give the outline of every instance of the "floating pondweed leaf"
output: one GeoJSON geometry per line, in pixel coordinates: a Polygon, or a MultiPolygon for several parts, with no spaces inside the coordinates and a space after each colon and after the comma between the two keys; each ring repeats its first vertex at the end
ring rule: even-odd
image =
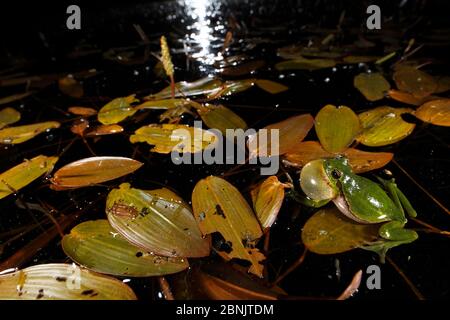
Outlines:
{"type": "Polygon", "coordinates": [[[381,106],[359,114],[359,117],[362,128],[362,132],[358,138],[361,143],[368,146],[383,146],[395,143],[401,140],[410,134],[411,134],[415,127],[415,123],[409,123],[403,120],[401,116],[404,113],[412,113],[414,110],[407,108],[394,108],[386,106],[381,106]]]}
{"type": "Polygon", "coordinates": [[[385,152],[369,152],[358,150],[353,148],[349,148],[342,153],[348,159],[353,171],[356,173],[361,173],[370,171],[381,168],[391,161],[393,157],[393,153],[385,152]]]}
{"type": "MultiPolygon", "coordinates": [[[[391,161],[393,157],[393,153],[381,152],[368,152],[359,150],[352,148],[348,148],[344,152],[340,153],[348,159],[353,171],[356,173],[362,173],[381,168],[391,161]]],[[[319,142],[315,141],[306,141],[300,143],[295,151],[285,154],[284,157],[288,164],[297,167],[302,167],[312,160],[324,158],[334,158],[336,154],[328,152],[322,148],[319,142]]]]}
{"type": "Polygon", "coordinates": [[[249,74],[254,71],[261,68],[267,64],[264,60],[255,60],[253,61],[248,62],[235,66],[229,66],[224,68],[219,72],[223,75],[228,76],[240,76],[244,75],[249,74]]]}
{"type": "MultiPolygon", "coordinates": [[[[210,77],[205,77],[198,80],[191,82],[182,81],[175,84],[175,97],[186,97],[200,95],[207,95],[216,90],[222,86],[222,82],[220,80],[210,77]]],[[[145,97],[145,99],[150,100],[160,100],[170,98],[172,97],[171,91],[171,87],[169,86],[155,94],[145,97]]]]}
{"type": "Polygon", "coordinates": [[[3,109],[0,112],[0,129],[4,128],[6,126],[14,123],[20,120],[21,116],[20,112],[19,112],[12,108],[8,107],[3,109]]]}
{"type": "Polygon", "coordinates": [[[345,252],[374,242],[378,237],[379,224],[361,224],[353,221],[343,215],[336,207],[320,209],[307,221],[302,230],[302,240],[306,247],[311,251],[318,254],[333,254],[345,252]]]}
{"type": "Polygon", "coordinates": [[[315,119],[315,129],[321,144],[326,151],[336,153],[344,151],[354,140],[360,129],[360,125],[358,117],[351,109],[345,106],[340,106],[337,108],[332,105],[327,105],[320,110],[315,119]]]}
{"type": "Polygon", "coordinates": [[[272,94],[277,94],[285,91],[289,89],[288,87],[280,83],[269,80],[261,79],[257,79],[255,82],[256,85],[263,90],[272,94]]]}
{"type": "Polygon", "coordinates": [[[0,98],[0,105],[1,105],[13,102],[27,97],[34,93],[34,92],[29,91],[31,92],[19,93],[21,94],[15,94],[5,97],[0,98]]]}
{"type": "Polygon", "coordinates": [[[130,104],[140,101],[134,97],[136,95],[131,95],[126,97],[117,98],[111,101],[101,108],[98,114],[98,121],[101,123],[106,125],[111,124],[115,124],[121,121],[134,114],[138,110],[130,104]]]}
{"type": "Polygon", "coordinates": [[[399,90],[402,91],[413,94],[416,97],[421,98],[429,95],[435,92],[438,88],[438,84],[434,78],[430,75],[412,66],[399,66],[394,73],[393,78],[399,90]]]}
{"type": "Polygon", "coordinates": [[[133,291],[125,284],[121,281],[114,278],[98,274],[81,268],[73,264],[63,264],[55,263],[53,264],[43,264],[30,267],[11,273],[0,275],[0,299],[31,300],[136,300],[137,298],[133,291]]]}
{"type": "Polygon", "coordinates": [[[133,188],[127,183],[122,183],[119,188],[111,191],[107,197],[106,208],[108,219],[112,226],[129,241],[139,247],[153,253],[170,257],[201,257],[208,256],[210,251],[210,242],[208,238],[203,238],[201,233],[190,209],[177,195],[167,189],[147,191],[133,188]]]}
{"type": "Polygon", "coordinates": [[[450,99],[438,99],[440,100],[435,100],[427,102],[420,106],[415,112],[415,116],[421,120],[435,125],[444,126],[450,126],[450,99]]]}
{"type": "Polygon", "coordinates": [[[450,76],[441,76],[443,77],[439,77],[436,79],[437,83],[437,87],[434,93],[441,93],[446,92],[450,90],[450,76]]]}
{"type": "Polygon", "coordinates": [[[128,158],[120,157],[112,157],[105,156],[101,157],[92,157],[79,160],[66,165],[58,170],[54,175],[51,181],[54,188],[58,190],[60,189],[84,187],[112,180],[134,172],[143,165],[141,162],[128,158]]]}
{"type": "Polygon", "coordinates": [[[214,105],[206,104],[196,110],[207,127],[216,129],[220,131],[225,135],[226,133],[226,129],[241,129],[246,130],[247,126],[246,122],[235,113],[233,111],[222,105],[214,105]]]}
{"type": "Polygon", "coordinates": [[[354,64],[361,63],[365,63],[375,61],[381,57],[373,56],[359,56],[349,55],[351,56],[346,56],[341,60],[345,63],[354,64]]]}
{"type": "Polygon", "coordinates": [[[175,108],[186,105],[188,105],[192,102],[189,100],[181,98],[177,99],[171,99],[153,100],[149,100],[135,107],[139,110],[143,109],[146,109],[163,110],[175,108]]]}
{"type": "Polygon", "coordinates": [[[388,97],[394,100],[408,104],[412,105],[419,106],[428,101],[433,100],[440,99],[439,97],[435,96],[417,97],[410,93],[400,91],[398,90],[392,89],[387,92],[388,97]]]}
{"type": "Polygon", "coordinates": [[[83,85],[71,76],[67,76],[58,80],[58,87],[61,92],[71,97],[76,98],[81,98],[84,94],[84,92],[83,85]]]}
{"type": "Polygon", "coordinates": [[[79,264],[93,271],[101,273],[119,276],[144,277],[165,275],[175,273],[185,269],[189,266],[187,259],[170,257],[165,257],[146,252],[129,242],[115,230],[111,226],[107,220],[96,220],[81,223],[72,229],[69,235],[65,235],[61,243],[64,251],[70,258],[79,264]]]}
{"type": "Polygon", "coordinates": [[[250,151],[249,158],[257,156],[274,156],[281,155],[296,149],[298,145],[306,136],[314,124],[314,118],[309,114],[301,114],[303,115],[294,116],[279,122],[267,126],[263,128],[265,130],[259,130],[257,134],[249,137],[248,144],[250,151]],[[271,154],[272,146],[272,130],[278,130],[279,138],[274,142],[278,143],[278,148],[279,152],[276,154],[271,154]],[[256,142],[260,143],[262,141],[268,141],[262,145],[254,146],[256,142]]]}
{"type": "Polygon", "coordinates": [[[342,57],[342,52],[336,51],[325,51],[320,48],[316,47],[299,46],[295,45],[290,45],[277,49],[277,55],[285,59],[292,59],[303,58],[303,56],[309,57],[324,58],[333,59],[342,57]]]}
{"type": "Polygon", "coordinates": [[[326,68],[330,68],[336,66],[336,61],[331,59],[308,59],[301,57],[296,59],[280,62],[275,65],[275,68],[280,71],[287,70],[309,70],[311,71],[326,68]]]}
{"type": "Polygon", "coordinates": [[[195,283],[210,299],[215,300],[277,300],[277,293],[260,284],[257,283],[253,280],[247,279],[243,284],[243,274],[236,283],[224,280],[220,278],[198,270],[194,275],[195,283]]]}
{"type": "Polygon", "coordinates": [[[198,152],[212,145],[216,142],[216,136],[211,132],[195,127],[190,127],[185,125],[165,124],[160,125],[156,124],[153,124],[139,128],[134,134],[130,136],[130,143],[144,142],[155,146],[150,150],[153,152],[167,154],[173,151],[181,153],[187,152],[192,153],[198,152]]]}
{"type": "Polygon", "coordinates": [[[256,79],[244,79],[242,80],[232,80],[224,82],[221,86],[216,88],[216,89],[211,91],[208,95],[208,99],[212,100],[213,99],[217,99],[224,96],[228,96],[237,93],[247,90],[253,86],[255,85],[256,79]]]}
{"type": "Polygon", "coordinates": [[[36,124],[18,126],[5,128],[0,130],[0,143],[5,144],[19,144],[24,142],[36,136],[41,133],[46,131],[50,129],[58,128],[60,125],[60,123],[55,121],[47,121],[49,122],[34,123],[36,124]]]}
{"type": "Polygon", "coordinates": [[[237,189],[225,180],[216,176],[211,176],[199,181],[194,188],[192,196],[192,202],[195,218],[199,225],[201,232],[205,235],[218,232],[222,235],[231,251],[223,254],[229,258],[235,258],[247,260],[252,264],[249,271],[257,276],[262,277],[263,266],[260,262],[265,259],[264,255],[255,247],[255,243],[262,235],[262,231],[259,223],[254,213],[246,201],[237,189]]]}
{"type": "Polygon", "coordinates": [[[284,199],[284,185],[280,182],[276,176],[271,176],[265,180],[254,189],[251,190],[252,201],[253,203],[253,207],[256,213],[258,219],[263,229],[270,228],[276,219],[284,199]]]}
{"type": "Polygon", "coordinates": [[[124,130],[122,126],[116,124],[113,124],[109,125],[101,125],[94,128],[86,132],[85,136],[87,137],[100,136],[114,134],[123,132],[124,130]]]}
{"type": "Polygon", "coordinates": [[[0,174],[0,199],[1,199],[19,190],[27,185],[44,174],[49,173],[53,168],[59,157],[49,157],[41,155],[35,157],[30,160],[26,160],[22,163],[0,174]]]}
{"type": "Polygon", "coordinates": [[[97,110],[93,109],[93,108],[77,106],[73,106],[68,108],[68,111],[73,114],[83,116],[92,116],[97,114],[97,110]]]}
{"type": "Polygon", "coordinates": [[[354,86],[365,96],[367,100],[372,101],[376,101],[384,98],[386,93],[390,88],[389,82],[385,79],[381,73],[362,73],[355,76],[354,81],[354,86]]]}
{"type": "Polygon", "coordinates": [[[82,118],[75,121],[74,122],[71,127],[71,132],[78,135],[83,136],[85,131],[89,126],[89,121],[83,118],[82,118]]]}

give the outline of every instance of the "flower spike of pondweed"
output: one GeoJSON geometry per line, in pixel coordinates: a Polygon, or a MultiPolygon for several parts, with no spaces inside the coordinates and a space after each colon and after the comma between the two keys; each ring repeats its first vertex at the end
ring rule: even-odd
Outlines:
{"type": "Polygon", "coordinates": [[[171,59],[170,51],[165,36],[161,36],[160,41],[162,60],[163,66],[167,76],[170,78],[171,84],[171,90],[172,98],[176,97],[175,96],[175,88],[174,71],[174,67],[172,62],[171,59]]]}

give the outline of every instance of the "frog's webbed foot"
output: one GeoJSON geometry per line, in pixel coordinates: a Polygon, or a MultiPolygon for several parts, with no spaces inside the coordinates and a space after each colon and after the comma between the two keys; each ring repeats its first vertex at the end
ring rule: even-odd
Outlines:
{"type": "Polygon", "coordinates": [[[381,262],[384,263],[386,253],[390,249],[397,246],[404,244],[410,243],[414,241],[418,238],[418,234],[414,230],[406,229],[404,227],[405,223],[398,221],[392,221],[382,225],[379,230],[379,234],[382,239],[375,243],[362,247],[364,249],[372,251],[378,253],[380,257],[381,262]]]}

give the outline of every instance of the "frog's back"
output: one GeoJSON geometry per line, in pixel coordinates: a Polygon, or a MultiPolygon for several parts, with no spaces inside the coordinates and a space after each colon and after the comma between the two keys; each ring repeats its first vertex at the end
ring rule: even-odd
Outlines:
{"type": "Polygon", "coordinates": [[[351,211],[356,217],[369,223],[377,223],[394,220],[402,221],[405,220],[404,215],[380,185],[364,177],[353,174],[347,175],[340,181],[342,185],[343,194],[351,211]]]}

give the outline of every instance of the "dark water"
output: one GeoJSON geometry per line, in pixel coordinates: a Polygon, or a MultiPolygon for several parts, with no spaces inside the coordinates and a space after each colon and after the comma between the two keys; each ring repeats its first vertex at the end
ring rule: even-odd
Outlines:
{"type": "MultiPolygon", "coordinates": [[[[353,87],[353,76],[375,66],[368,64],[340,65],[335,68],[315,71],[278,72],[271,66],[281,59],[276,56],[276,48],[295,43],[307,44],[308,40],[327,35],[337,24],[344,9],[345,17],[338,45],[355,43],[360,33],[375,44],[370,49],[362,48],[352,54],[381,55],[404,47],[408,40],[414,37],[418,43],[427,44],[414,57],[435,62],[425,69],[433,74],[450,75],[448,60],[450,27],[442,5],[446,1],[379,1],[384,18],[382,31],[368,31],[364,28],[366,1],[191,1],[187,0],[120,4],[82,4],[82,31],[68,31],[65,27],[65,5],[39,3],[24,11],[19,5],[3,11],[2,44],[0,55],[0,67],[12,73],[40,74],[67,73],[95,69],[100,73],[84,81],[85,98],[73,99],[60,93],[53,82],[30,97],[10,104],[21,111],[23,124],[47,120],[57,120],[63,123],[61,127],[17,146],[2,147],[0,153],[0,171],[40,154],[51,155],[62,154],[56,167],[92,155],[80,139],[70,144],[74,136],[69,130],[73,117],[64,113],[69,106],[78,105],[99,108],[112,98],[137,93],[140,97],[155,92],[168,85],[152,72],[157,60],[152,57],[139,62],[146,48],[132,24],[139,24],[150,40],[150,51],[159,52],[159,35],[165,33],[174,52],[173,57],[177,80],[192,80],[215,73],[214,59],[221,50],[226,32],[234,25],[234,41],[229,50],[229,55],[246,53],[251,59],[264,59],[267,66],[241,78],[255,77],[275,80],[289,86],[290,90],[273,96],[255,88],[220,101],[245,119],[250,127],[258,128],[293,115],[310,112],[314,115],[325,104],[346,105],[355,110],[363,110],[380,105],[402,106],[390,100],[368,102],[353,87]],[[130,51],[136,63],[125,64],[106,59],[103,54],[112,48],[123,57],[130,51]],[[186,60],[185,47],[189,48],[192,59],[186,60]]],[[[158,112],[145,112],[124,123],[126,133],[88,142],[97,155],[132,156],[146,165],[136,174],[124,178],[134,186],[147,189],[163,185],[171,187],[188,201],[196,181],[210,174],[221,175],[233,166],[174,166],[168,157],[149,153],[150,146],[129,144],[128,137],[137,127],[157,121],[158,112]]],[[[394,152],[396,161],[428,191],[448,207],[449,184],[448,129],[419,123],[413,134],[401,142],[378,150],[394,152]]],[[[376,255],[360,250],[333,256],[309,254],[303,264],[279,285],[288,293],[297,296],[335,296],[344,289],[356,271],[378,263],[376,255]],[[340,265],[341,277],[336,276],[336,260],[340,265]]],[[[426,298],[448,298],[450,259],[448,255],[449,238],[420,232],[420,240],[397,248],[388,253],[426,298]]],[[[44,202],[66,215],[84,211],[79,221],[105,217],[103,200],[109,189],[103,186],[57,193],[42,186],[43,180],[33,183],[20,191],[19,197],[26,203],[44,202]]],[[[281,268],[287,268],[301,255],[300,230],[313,211],[287,200],[271,233],[270,276],[272,280],[281,268]]],[[[387,166],[417,210],[421,219],[444,230],[450,230],[449,216],[392,163],[387,166]]],[[[355,299],[410,298],[416,297],[391,265],[382,265],[382,290],[367,290],[364,283],[355,299]]],[[[43,213],[17,208],[16,197],[11,196],[0,201],[0,233],[43,219],[43,213]]],[[[23,266],[39,263],[68,261],[55,239],[23,266]]],[[[141,298],[158,298],[158,285],[151,279],[130,281],[141,298]]],[[[254,167],[243,173],[230,176],[228,180],[243,190],[259,179],[259,168],[254,167]]],[[[39,228],[5,247],[0,259],[5,259],[43,231],[39,228]]],[[[24,84],[11,87],[0,87],[1,97],[25,90],[24,84]]],[[[107,187],[116,187],[122,181],[113,181],[107,187]]],[[[191,261],[194,269],[203,262],[191,261]]],[[[315,139],[313,131],[305,140],[315,139]]],[[[187,117],[182,121],[189,123],[194,119],[187,117]]]]}

